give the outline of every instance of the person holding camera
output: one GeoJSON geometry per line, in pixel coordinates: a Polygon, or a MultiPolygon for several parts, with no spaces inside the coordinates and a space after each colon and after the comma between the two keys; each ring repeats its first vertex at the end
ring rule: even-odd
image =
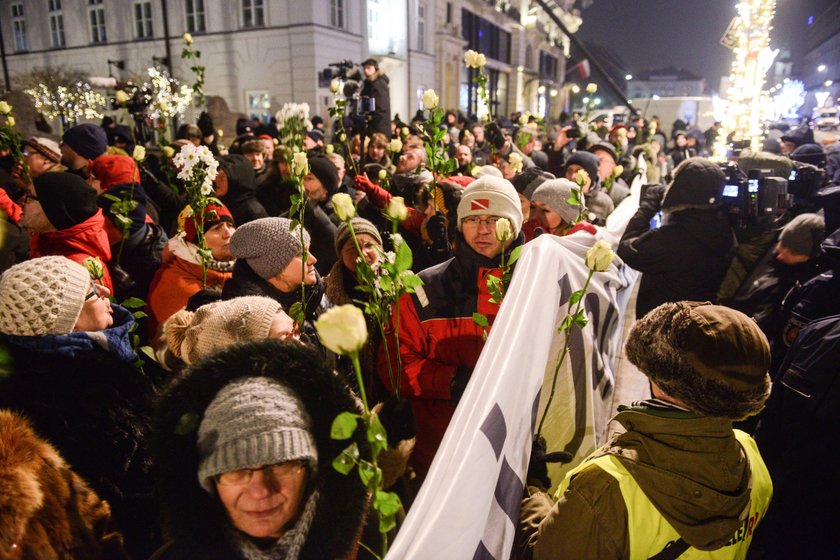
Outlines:
{"type": "Polygon", "coordinates": [[[736,244],[734,232],[721,208],[722,194],[726,178],[719,166],[704,158],[689,158],[676,168],[672,182],[666,187],[655,185],[645,185],[642,190],[639,209],[629,222],[620,242],[617,254],[629,266],[642,273],[636,308],[636,317],[640,318],[662,303],[686,300],[697,301],[715,301],[717,292],[729,267],[736,244]],[[663,215],[661,228],[650,230],[650,222],[661,210],[663,215]]]}
{"type": "Polygon", "coordinates": [[[389,79],[379,68],[378,62],[374,58],[369,58],[362,63],[363,71],[365,78],[362,88],[361,95],[374,100],[374,107],[370,114],[370,118],[367,129],[368,135],[379,131],[390,141],[391,134],[390,90],[389,79]]]}

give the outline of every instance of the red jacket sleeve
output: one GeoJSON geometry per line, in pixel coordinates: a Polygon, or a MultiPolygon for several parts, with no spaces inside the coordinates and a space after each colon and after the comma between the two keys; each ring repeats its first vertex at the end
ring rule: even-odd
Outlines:
{"type": "Polygon", "coordinates": [[[9,197],[7,192],[4,189],[0,188],[0,209],[8,216],[9,220],[16,224],[18,223],[22,214],[22,208],[9,197]]]}

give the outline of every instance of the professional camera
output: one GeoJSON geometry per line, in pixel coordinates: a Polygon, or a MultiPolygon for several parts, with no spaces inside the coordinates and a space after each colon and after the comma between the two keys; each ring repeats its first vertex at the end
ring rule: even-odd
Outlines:
{"type": "Polygon", "coordinates": [[[119,110],[124,107],[130,113],[135,116],[135,121],[139,116],[144,114],[151,101],[151,95],[139,85],[129,81],[117,85],[117,89],[126,93],[129,97],[128,101],[123,105],[117,102],[116,98],[110,98],[111,110],[119,110]]]}
{"type": "Polygon", "coordinates": [[[788,210],[792,205],[791,197],[788,193],[788,180],[771,176],[770,170],[750,170],[746,176],[735,163],[729,163],[722,166],[727,178],[722,195],[724,209],[737,225],[747,225],[753,223],[759,218],[766,216],[779,216],[788,210]]]}
{"type": "Polygon", "coordinates": [[[352,118],[369,115],[375,111],[375,100],[367,96],[361,96],[361,83],[365,80],[358,66],[350,60],[346,59],[335,63],[329,63],[327,68],[321,71],[320,78],[322,87],[328,87],[333,78],[343,82],[342,94],[348,101],[348,115],[352,118]]]}
{"type": "Polygon", "coordinates": [[[796,161],[793,161],[793,168],[788,179],[788,192],[797,199],[802,199],[806,201],[813,199],[817,192],[825,184],[825,170],[810,164],[796,161]]]}

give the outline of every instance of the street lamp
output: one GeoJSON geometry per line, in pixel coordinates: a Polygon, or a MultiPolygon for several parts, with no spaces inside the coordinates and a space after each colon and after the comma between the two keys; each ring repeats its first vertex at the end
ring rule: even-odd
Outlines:
{"type": "Polygon", "coordinates": [[[826,66],[825,64],[821,64],[817,67],[817,71],[820,72],[825,72],[827,67],[826,66]]]}
{"type": "Polygon", "coordinates": [[[827,80],[824,82],[824,86],[826,87],[829,87],[833,85],[833,80],[827,80]]]}
{"type": "Polygon", "coordinates": [[[540,95],[544,94],[546,90],[545,86],[544,85],[540,85],[537,90],[540,95]]]}
{"type": "Polygon", "coordinates": [[[580,93],[580,88],[577,84],[573,84],[575,85],[572,85],[571,90],[574,94],[576,94],[580,93]]]}
{"type": "Polygon", "coordinates": [[[627,73],[625,77],[625,80],[629,81],[633,79],[633,78],[632,74],[627,73]]]}

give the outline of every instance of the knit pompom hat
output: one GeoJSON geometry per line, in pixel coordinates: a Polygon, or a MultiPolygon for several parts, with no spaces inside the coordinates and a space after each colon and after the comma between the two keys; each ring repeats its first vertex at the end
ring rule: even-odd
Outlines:
{"type": "Polygon", "coordinates": [[[461,221],[468,216],[474,216],[489,215],[506,218],[510,221],[514,235],[518,235],[521,229],[523,218],[520,199],[516,190],[508,180],[490,175],[484,175],[468,185],[462,192],[460,201],[457,208],[458,228],[461,229],[461,221]]]}
{"type": "MultiPolygon", "coordinates": [[[[205,233],[218,224],[224,222],[234,225],[234,220],[228,208],[223,204],[210,203],[205,207],[204,218],[204,231],[205,233]]],[[[191,243],[196,243],[197,231],[196,217],[190,206],[186,206],[178,216],[179,230],[184,232],[184,239],[191,243]]]]}
{"type": "Polygon", "coordinates": [[[768,371],[770,363],[770,350],[766,337],[752,319],[733,309],[708,303],[685,301],[660,305],[634,324],[628,336],[625,350],[629,360],[670,396],[680,400],[693,411],[705,416],[739,420],[758,413],[764,406],[770,387],[768,371]]]}
{"type": "Polygon", "coordinates": [[[579,190],[579,187],[573,182],[563,178],[545,181],[536,189],[531,198],[532,201],[545,204],[560,216],[566,224],[572,224],[579,214],[579,208],[570,204],[568,200],[573,190],[579,190]]]}
{"type": "MultiPolygon", "coordinates": [[[[382,246],[382,239],[378,230],[374,224],[363,218],[355,216],[352,220],[352,226],[357,236],[360,234],[367,234],[374,238],[379,245],[382,246]]],[[[335,247],[336,255],[340,258],[343,247],[348,241],[352,241],[351,232],[346,222],[342,222],[337,229],[335,239],[335,247]]]]}
{"type": "MultiPolygon", "coordinates": [[[[244,259],[251,268],[263,279],[273,278],[282,272],[291,261],[302,252],[299,225],[294,229],[290,229],[291,222],[288,218],[271,217],[254,220],[239,227],[231,238],[230,247],[231,253],[238,259],[244,259]]],[[[304,242],[307,246],[311,243],[308,231],[303,231],[304,242]]]]}
{"type": "Polygon", "coordinates": [[[198,447],[200,460],[198,472],[198,481],[207,492],[213,492],[213,477],[223,473],[245,468],[297,460],[307,460],[312,468],[317,467],[318,457],[317,447],[311,432],[311,419],[302,402],[290,389],[273,379],[265,377],[238,378],[220,390],[205,411],[198,430],[198,447]]]}
{"type": "Polygon", "coordinates": [[[0,332],[10,335],[25,336],[62,335],[72,332],[81,312],[91,281],[90,275],[85,267],[67,258],[59,256],[47,256],[22,262],[8,269],[0,278],[0,332]]]}
{"type": "Polygon", "coordinates": [[[227,300],[214,302],[203,306],[194,312],[181,310],[166,321],[164,329],[167,346],[173,354],[187,364],[191,364],[203,357],[235,343],[250,340],[259,340],[268,338],[272,322],[281,307],[278,302],[270,298],[254,296],[246,296],[227,300]]]}

